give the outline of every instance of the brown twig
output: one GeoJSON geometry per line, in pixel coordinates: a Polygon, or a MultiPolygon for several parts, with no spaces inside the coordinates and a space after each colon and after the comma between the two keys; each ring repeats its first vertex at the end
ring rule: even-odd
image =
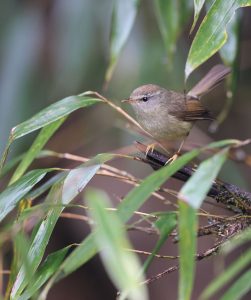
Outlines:
{"type": "MultiPolygon", "coordinates": [[[[160,273],[142,282],[142,284],[149,284],[157,280],[162,278],[167,275],[179,269],[179,264],[172,266],[160,273]]],[[[215,245],[211,248],[201,253],[196,255],[196,260],[199,261],[205,258],[209,257],[218,252],[223,243],[221,242],[215,245]]]]}
{"type": "MultiPolygon", "coordinates": [[[[251,215],[251,193],[242,190],[238,187],[232,184],[228,183],[219,180],[215,180],[217,181],[213,182],[210,190],[208,196],[223,204],[226,208],[231,210],[235,212],[239,212],[244,214],[251,215]]],[[[143,144],[137,143],[137,147],[144,155],[146,157],[141,160],[148,164],[155,170],[163,167],[170,157],[156,150],[150,151],[145,155],[147,147],[143,144]]],[[[195,170],[190,166],[186,166],[182,168],[172,176],[181,181],[185,182],[192,176],[195,170]]]]}

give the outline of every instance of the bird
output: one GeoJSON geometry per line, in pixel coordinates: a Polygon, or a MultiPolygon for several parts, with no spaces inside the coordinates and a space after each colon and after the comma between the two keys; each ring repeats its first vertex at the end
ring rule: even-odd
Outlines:
{"type": "MultiPolygon", "coordinates": [[[[209,110],[204,107],[200,100],[202,96],[210,91],[223,81],[227,75],[231,73],[231,69],[221,64],[217,64],[187,93],[178,92],[161,87],[155,84],[146,84],[134,89],[129,98],[121,101],[129,103],[132,107],[138,122],[145,131],[159,144],[163,146],[167,141],[181,140],[180,147],[170,161],[174,160],[179,156],[185,140],[196,121],[201,120],[214,120],[214,118],[209,110]]],[[[156,143],[147,146],[146,154],[153,150],[156,144],[156,143]]]]}

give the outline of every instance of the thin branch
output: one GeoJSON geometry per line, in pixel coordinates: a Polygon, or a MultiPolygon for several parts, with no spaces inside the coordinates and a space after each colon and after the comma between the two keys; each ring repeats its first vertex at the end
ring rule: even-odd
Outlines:
{"type": "MultiPolygon", "coordinates": [[[[223,204],[226,208],[231,210],[236,213],[238,211],[244,214],[251,215],[251,193],[242,190],[238,187],[232,184],[228,183],[219,180],[215,180],[217,181],[213,182],[210,190],[208,196],[223,204]]],[[[146,156],[142,161],[148,164],[155,170],[163,167],[170,157],[154,149],[153,151],[149,151],[146,156]]],[[[173,175],[173,177],[181,181],[186,182],[193,174],[195,170],[192,166],[185,166],[173,175]]],[[[145,155],[147,147],[143,144],[137,142],[137,148],[145,155]]]]}
{"type": "MultiPolygon", "coordinates": [[[[179,264],[172,266],[160,273],[142,282],[142,284],[149,284],[157,280],[162,278],[167,275],[179,269],[179,264]]],[[[201,253],[196,255],[196,260],[199,261],[205,258],[209,257],[218,252],[220,248],[223,243],[221,242],[211,247],[213,248],[208,249],[205,251],[201,253]]]]}
{"type": "MultiPolygon", "coordinates": [[[[153,254],[150,252],[140,250],[132,249],[125,249],[125,250],[139,254],[149,256],[153,254]]],[[[166,255],[154,254],[154,257],[158,258],[171,259],[176,259],[180,257],[178,256],[172,256],[166,255]]]]}

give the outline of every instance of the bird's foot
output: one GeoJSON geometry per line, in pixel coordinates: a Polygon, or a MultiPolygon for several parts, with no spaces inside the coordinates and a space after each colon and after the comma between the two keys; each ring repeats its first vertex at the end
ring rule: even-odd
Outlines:
{"type": "Polygon", "coordinates": [[[153,152],[156,145],[156,143],[152,143],[152,144],[147,145],[146,151],[145,152],[146,156],[150,153],[152,153],[153,152]]]}
{"type": "Polygon", "coordinates": [[[165,165],[172,164],[180,155],[180,153],[178,152],[176,153],[166,161],[165,165]]]}

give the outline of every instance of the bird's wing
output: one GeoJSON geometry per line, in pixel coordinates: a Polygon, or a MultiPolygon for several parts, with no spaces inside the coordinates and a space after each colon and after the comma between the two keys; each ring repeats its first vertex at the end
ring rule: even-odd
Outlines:
{"type": "Polygon", "coordinates": [[[214,119],[210,112],[205,108],[204,107],[198,99],[192,97],[188,97],[185,102],[184,108],[177,110],[168,112],[172,115],[183,121],[193,122],[199,120],[214,120],[214,119]]]}

